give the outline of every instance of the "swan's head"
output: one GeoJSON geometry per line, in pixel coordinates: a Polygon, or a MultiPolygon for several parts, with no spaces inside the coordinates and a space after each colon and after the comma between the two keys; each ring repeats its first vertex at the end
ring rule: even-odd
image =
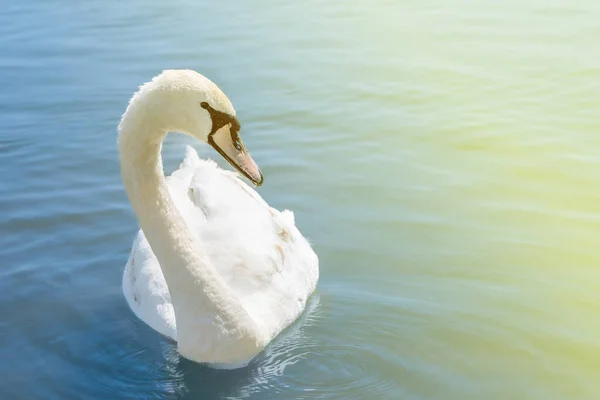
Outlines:
{"type": "MultiPolygon", "coordinates": [[[[131,100],[126,114],[142,115],[146,124],[150,123],[163,130],[185,133],[209,144],[243,175],[259,187],[263,181],[263,176],[260,170],[246,149],[240,135],[240,125],[233,106],[225,94],[210,80],[197,72],[188,70],[166,70],[152,80],[141,87],[131,100]]],[[[125,123],[125,115],[121,124],[125,123]]]]}

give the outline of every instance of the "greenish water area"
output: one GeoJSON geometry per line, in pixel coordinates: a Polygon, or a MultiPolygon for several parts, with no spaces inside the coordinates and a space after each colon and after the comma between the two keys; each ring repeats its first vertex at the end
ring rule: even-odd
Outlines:
{"type": "MultiPolygon", "coordinates": [[[[279,0],[213,2],[180,0],[78,2],[8,0],[0,11],[0,396],[4,399],[528,399],[600,399],[600,111],[600,1],[404,1],[286,2],[279,0]],[[201,72],[219,85],[235,105],[245,143],[266,176],[259,193],[274,207],[294,209],[297,224],[320,257],[321,280],[305,314],[247,368],[231,371],[214,370],[178,357],[175,345],[133,317],[121,293],[121,275],[138,226],[121,184],[116,145],[116,126],[134,90],[162,70],[185,67],[201,72]]],[[[229,168],[211,148],[175,133],[168,138],[163,152],[167,174],[179,164],[187,143],[229,168]]]]}

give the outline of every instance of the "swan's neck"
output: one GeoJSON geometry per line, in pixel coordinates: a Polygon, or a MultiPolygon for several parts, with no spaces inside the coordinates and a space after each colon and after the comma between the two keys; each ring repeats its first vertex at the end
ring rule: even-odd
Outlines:
{"type": "Polygon", "coordinates": [[[183,218],[173,203],[164,176],[160,152],[166,129],[149,128],[148,124],[128,118],[126,113],[120,126],[119,139],[119,148],[122,176],[127,193],[141,227],[162,269],[170,294],[176,318],[178,349],[184,357],[200,362],[223,363],[240,363],[256,354],[261,341],[256,331],[256,326],[240,302],[212,265],[197,238],[193,236],[183,218]]]}

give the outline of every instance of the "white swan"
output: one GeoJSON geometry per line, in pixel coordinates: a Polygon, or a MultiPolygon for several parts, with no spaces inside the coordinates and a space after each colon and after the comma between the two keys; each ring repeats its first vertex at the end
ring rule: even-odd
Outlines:
{"type": "Polygon", "coordinates": [[[214,161],[200,160],[196,152],[189,146],[181,167],[165,180],[160,152],[163,139],[169,131],[183,132],[210,144],[242,174],[258,186],[263,182],[262,174],[246,150],[238,134],[240,127],[229,99],[213,82],[193,71],[167,70],[146,84],[132,97],[119,125],[118,144],[122,177],[127,194],[142,228],[136,237],[123,277],[123,293],[134,314],[157,331],[177,341],[178,351],[185,358],[223,368],[243,367],[303,312],[307,299],[315,289],[319,273],[317,256],[295,225],[291,211],[280,212],[272,208],[234,173],[220,169],[214,161]]]}

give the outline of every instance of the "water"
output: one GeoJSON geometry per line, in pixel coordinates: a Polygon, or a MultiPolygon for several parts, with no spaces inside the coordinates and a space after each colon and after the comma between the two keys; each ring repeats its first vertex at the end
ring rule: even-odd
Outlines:
{"type": "MultiPolygon", "coordinates": [[[[600,359],[600,252],[600,96],[600,3],[591,0],[523,2],[492,0],[337,2],[264,0],[251,2],[139,1],[122,2],[10,1],[0,10],[0,298],[0,398],[5,399],[463,399],[598,399],[600,390],[596,382],[600,359]],[[298,225],[312,241],[321,261],[321,281],[307,313],[247,369],[220,372],[178,358],[174,345],[139,322],[128,309],[120,291],[121,275],[137,225],[121,186],[116,151],[116,124],[135,88],[165,68],[192,68],[218,82],[237,108],[245,142],[267,178],[259,193],[274,206],[295,209],[298,225]]],[[[184,143],[194,143],[204,156],[217,157],[214,151],[175,134],[165,144],[166,167],[170,172],[182,157],[184,143]]]]}

